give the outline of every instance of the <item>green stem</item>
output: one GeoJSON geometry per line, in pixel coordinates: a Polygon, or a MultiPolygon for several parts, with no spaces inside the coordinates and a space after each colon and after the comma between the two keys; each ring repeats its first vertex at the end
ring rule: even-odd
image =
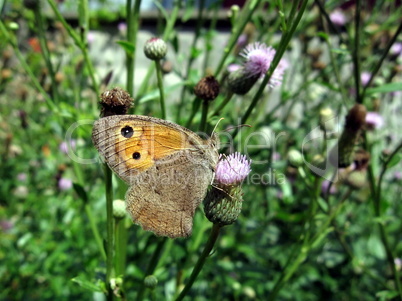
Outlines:
{"type": "Polygon", "coordinates": [[[59,99],[57,85],[55,78],[55,72],[53,66],[51,62],[50,52],[48,48],[46,36],[45,38],[45,31],[43,17],[41,11],[41,7],[38,5],[34,12],[38,27],[37,31],[41,48],[43,56],[44,59],[50,76],[52,91],[52,95],[55,102],[58,103],[59,99]]]}
{"type": "Polygon", "coordinates": [[[201,121],[199,127],[199,131],[201,132],[205,132],[206,130],[207,124],[207,120],[209,105],[209,101],[203,100],[202,105],[202,112],[201,121]]]}
{"type": "MultiPolygon", "coordinates": [[[[150,261],[146,270],[144,280],[146,276],[152,275],[158,263],[158,259],[160,258],[162,252],[165,245],[168,240],[167,238],[160,238],[160,239],[154,251],[150,261]]],[[[145,291],[145,286],[144,281],[142,281],[136,300],[139,301],[143,300],[144,295],[145,291]]]]}
{"type": "Polygon", "coordinates": [[[156,70],[157,76],[158,87],[160,94],[160,99],[161,113],[161,117],[162,119],[166,119],[166,114],[165,101],[163,85],[163,79],[162,72],[160,64],[160,60],[156,60],[155,63],[156,70]]]}
{"type": "Polygon", "coordinates": [[[202,268],[204,264],[206,259],[209,255],[219,235],[220,230],[221,228],[218,224],[214,224],[211,231],[210,235],[204,249],[197,262],[190,276],[189,280],[179,295],[175,300],[178,301],[183,300],[183,299],[191,288],[202,268]]]}
{"type": "Polygon", "coordinates": [[[355,28],[354,47],[353,54],[354,76],[355,80],[356,98],[356,102],[361,104],[363,100],[361,99],[360,86],[361,82],[360,75],[360,51],[359,47],[360,37],[360,22],[361,4],[361,0],[357,0],[356,2],[355,19],[355,28]]]}
{"type": "Polygon", "coordinates": [[[201,99],[200,99],[196,97],[194,101],[193,102],[192,111],[188,120],[185,127],[190,128],[193,120],[195,116],[198,111],[201,104],[201,99]]]}
{"type": "Polygon", "coordinates": [[[93,215],[93,209],[87,204],[85,204],[85,211],[87,215],[90,225],[92,231],[95,239],[96,243],[97,244],[103,260],[107,261],[107,258],[104,246],[100,235],[98,229],[97,224],[93,215]]]}
{"type": "Polygon", "coordinates": [[[233,95],[233,93],[232,92],[228,92],[225,98],[219,106],[219,107],[215,109],[215,111],[210,115],[212,116],[216,116],[220,114],[220,113],[230,101],[232,99],[233,95]]]}
{"type": "Polygon", "coordinates": [[[30,67],[26,62],[16,43],[11,37],[6,28],[3,22],[0,19],[0,30],[4,38],[12,47],[22,67],[28,75],[36,88],[42,95],[44,98],[48,107],[52,112],[56,113],[60,113],[58,108],[54,103],[52,98],[50,98],[46,91],[43,88],[37,79],[36,75],[35,75],[30,67]]]}
{"type": "MultiPolygon", "coordinates": [[[[388,262],[390,266],[395,282],[399,295],[399,299],[402,300],[402,286],[400,280],[399,274],[396,268],[394,258],[393,252],[387,237],[385,228],[383,223],[379,222],[378,224],[380,232],[380,236],[386,252],[388,262]]],[[[375,215],[378,220],[381,216],[381,200],[382,188],[381,190],[383,178],[387,169],[387,166],[393,158],[402,148],[402,141],[396,148],[389,156],[385,162],[384,162],[382,170],[381,170],[377,186],[377,193],[375,194],[374,203],[375,215]]]]}
{"type": "Polygon", "coordinates": [[[107,253],[106,270],[106,285],[108,290],[108,294],[107,296],[108,300],[113,300],[113,292],[110,286],[110,281],[113,276],[113,268],[114,256],[113,252],[114,248],[114,229],[113,206],[113,196],[112,177],[112,173],[109,167],[108,167],[105,162],[104,167],[105,180],[106,200],[106,207],[107,229],[107,244],[106,248],[107,250],[106,255],[107,253]]]}
{"type": "Polygon", "coordinates": [[[134,8],[132,8],[132,0],[127,0],[126,6],[127,22],[127,41],[134,45],[134,49],[132,53],[126,53],[127,82],[126,83],[127,92],[134,98],[134,92],[135,70],[135,56],[137,47],[136,46],[137,35],[139,28],[139,13],[141,2],[141,0],[135,0],[134,8]]]}
{"type": "MultiPolygon", "coordinates": [[[[307,5],[308,0],[304,0],[300,8],[299,12],[294,21],[291,28],[287,34],[283,36],[281,42],[269,69],[262,82],[258,90],[254,96],[251,103],[242,118],[240,123],[245,124],[247,120],[258,103],[261,99],[262,94],[272,75],[275,69],[279,63],[296,29],[303,15],[307,5]]],[[[239,130],[237,127],[233,134],[233,138],[238,134],[239,130]]]]}
{"type": "Polygon", "coordinates": [[[117,218],[119,219],[115,219],[115,240],[116,238],[115,247],[115,259],[116,257],[115,264],[115,274],[118,276],[124,276],[125,272],[126,259],[127,247],[127,229],[125,225],[125,219],[123,218],[117,218]]]}
{"type": "Polygon", "coordinates": [[[361,99],[363,100],[365,96],[367,89],[371,84],[373,80],[375,75],[377,74],[381,67],[381,66],[388,54],[390,49],[396,40],[398,36],[402,31],[402,22],[400,22],[400,23],[397,30],[392,38],[387,45],[380,59],[377,63],[372,73],[368,82],[363,88],[362,94],[361,95],[361,99]]]}

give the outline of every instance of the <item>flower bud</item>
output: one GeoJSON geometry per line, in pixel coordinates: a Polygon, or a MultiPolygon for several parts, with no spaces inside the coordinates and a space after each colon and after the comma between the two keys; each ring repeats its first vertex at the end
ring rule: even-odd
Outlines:
{"type": "Polygon", "coordinates": [[[125,201],[121,200],[114,200],[113,203],[113,216],[117,219],[121,219],[125,217],[126,215],[126,208],[125,201]]]}
{"type": "Polygon", "coordinates": [[[229,225],[236,221],[241,211],[242,205],[242,193],[241,186],[237,186],[230,190],[231,196],[225,191],[217,187],[213,187],[208,193],[205,199],[204,207],[205,215],[211,222],[215,224],[219,224],[220,226],[229,225]]]}
{"type": "Polygon", "coordinates": [[[298,167],[302,165],[304,160],[303,161],[303,156],[300,152],[300,151],[293,149],[291,149],[288,153],[288,160],[290,165],[297,168],[298,167]]]}
{"type": "Polygon", "coordinates": [[[211,101],[215,99],[219,94],[220,87],[218,81],[213,77],[215,76],[206,76],[200,80],[194,88],[194,92],[197,97],[205,101],[211,101]]]}
{"type": "Polygon", "coordinates": [[[355,171],[351,171],[347,176],[344,183],[353,189],[360,189],[364,187],[366,185],[367,181],[367,170],[353,170],[355,171]]]}
{"type": "Polygon", "coordinates": [[[148,289],[153,289],[157,286],[158,282],[158,279],[153,275],[149,275],[145,277],[144,282],[145,287],[150,288],[148,289]]]}
{"type": "Polygon", "coordinates": [[[324,108],[320,110],[319,115],[319,122],[320,128],[324,131],[328,131],[326,132],[333,131],[335,128],[335,124],[334,113],[332,109],[328,108],[324,108]]]}
{"type": "Polygon", "coordinates": [[[166,42],[159,38],[155,37],[153,37],[146,42],[144,48],[144,52],[147,58],[151,60],[158,60],[162,59],[166,56],[167,50],[167,46],[166,42]]]}
{"type": "Polygon", "coordinates": [[[355,146],[360,136],[361,130],[365,124],[366,112],[366,108],[360,104],[356,104],[349,112],[345,120],[345,127],[338,142],[330,152],[329,156],[329,160],[333,166],[337,167],[344,168],[348,166],[353,162],[355,146]]]}
{"type": "Polygon", "coordinates": [[[227,80],[228,86],[230,91],[234,93],[234,94],[243,95],[250,91],[250,90],[254,85],[260,77],[260,75],[258,75],[250,76],[246,71],[244,67],[242,67],[230,73],[227,80]]]}

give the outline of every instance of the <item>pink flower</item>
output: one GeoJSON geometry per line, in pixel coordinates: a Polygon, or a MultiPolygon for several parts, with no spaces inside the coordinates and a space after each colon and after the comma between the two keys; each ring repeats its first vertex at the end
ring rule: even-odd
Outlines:
{"type": "Polygon", "coordinates": [[[365,122],[366,120],[366,123],[370,129],[378,129],[384,126],[384,120],[383,118],[379,113],[375,112],[367,112],[365,122]]]}
{"type": "Polygon", "coordinates": [[[69,179],[65,178],[61,178],[58,183],[58,186],[60,190],[68,190],[72,188],[72,181],[69,179]]]}
{"type": "Polygon", "coordinates": [[[220,158],[216,168],[215,180],[220,184],[227,185],[240,185],[245,178],[247,177],[251,170],[250,166],[252,161],[248,159],[245,155],[241,155],[240,153],[236,152],[236,153],[225,156],[220,155],[220,158]]]}
{"type": "Polygon", "coordinates": [[[361,73],[361,82],[363,86],[366,86],[368,83],[371,77],[371,73],[370,73],[366,71],[365,71],[361,73]]]}
{"type": "Polygon", "coordinates": [[[118,27],[119,32],[124,35],[125,35],[125,34],[127,30],[127,24],[124,22],[120,22],[117,27],[118,27]]]}
{"type": "MultiPolygon", "coordinates": [[[[326,195],[328,188],[331,182],[329,180],[325,180],[322,182],[321,189],[322,193],[325,195],[326,195]]],[[[329,191],[329,194],[334,194],[338,191],[337,190],[334,184],[333,183],[329,191]]]]}
{"type": "Polygon", "coordinates": [[[241,68],[241,66],[237,64],[230,64],[229,66],[228,64],[227,71],[229,72],[233,72],[241,68]]]}
{"type": "Polygon", "coordinates": [[[341,26],[345,25],[347,21],[346,17],[343,13],[342,11],[338,10],[334,10],[334,11],[330,13],[329,17],[331,21],[334,25],[341,26]]]}
{"type": "Polygon", "coordinates": [[[92,44],[95,40],[96,39],[95,34],[95,32],[93,31],[88,31],[87,36],[87,40],[88,44],[92,44]]]}
{"type": "MultiPolygon", "coordinates": [[[[243,56],[246,60],[245,65],[244,63],[245,74],[250,77],[254,77],[257,76],[261,77],[265,76],[270,67],[276,52],[272,47],[267,47],[264,43],[256,42],[257,43],[250,44],[241,52],[241,56],[243,56]]],[[[282,80],[285,69],[289,66],[286,60],[281,60],[277,67],[274,71],[268,84],[272,88],[280,84],[282,80]]]]}

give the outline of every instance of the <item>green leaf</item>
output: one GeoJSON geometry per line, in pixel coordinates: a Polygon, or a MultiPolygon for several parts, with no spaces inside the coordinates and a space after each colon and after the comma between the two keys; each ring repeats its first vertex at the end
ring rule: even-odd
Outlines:
{"type": "Polygon", "coordinates": [[[128,55],[133,55],[135,51],[135,45],[132,43],[127,41],[121,40],[120,41],[116,41],[116,43],[122,47],[128,55]]]}
{"type": "Polygon", "coordinates": [[[397,82],[393,83],[385,84],[384,85],[377,87],[367,89],[367,94],[369,95],[377,93],[386,93],[398,91],[402,91],[402,88],[400,83],[396,83],[397,82]]]}
{"type": "Polygon", "coordinates": [[[401,159],[401,155],[400,154],[396,154],[396,156],[395,154],[389,162],[388,161],[387,168],[391,168],[395,166],[399,163],[401,159]]]}
{"type": "Polygon", "coordinates": [[[89,281],[84,279],[80,279],[79,277],[75,277],[77,278],[72,278],[71,280],[76,283],[80,286],[84,288],[93,292],[102,292],[102,291],[99,286],[89,281]]]}
{"type": "Polygon", "coordinates": [[[76,192],[81,199],[86,203],[88,202],[88,197],[86,192],[83,187],[79,184],[77,183],[73,183],[73,187],[76,192]]]}
{"type": "Polygon", "coordinates": [[[323,32],[319,32],[318,31],[317,36],[323,38],[324,40],[328,40],[329,39],[329,35],[323,32]]]}

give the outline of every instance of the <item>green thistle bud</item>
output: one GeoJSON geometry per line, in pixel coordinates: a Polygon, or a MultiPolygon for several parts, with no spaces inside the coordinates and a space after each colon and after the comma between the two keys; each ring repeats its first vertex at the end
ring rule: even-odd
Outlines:
{"type": "Polygon", "coordinates": [[[250,90],[254,85],[256,83],[260,76],[259,74],[250,77],[250,73],[245,70],[246,69],[242,67],[230,73],[227,80],[228,86],[230,91],[234,93],[234,94],[243,95],[250,91],[250,90]]]}
{"type": "Polygon", "coordinates": [[[303,156],[300,152],[300,151],[293,149],[291,149],[288,153],[288,160],[290,165],[297,168],[303,164],[303,156]]]}
{"type": "Polygon", "coordinates": [[[231,189],[227,189],[231,192],[227,192],[219,188],[213,187],[208,193],[205,199],[204,204],[204,209],[206,217],[214,224],[219,224],[220,226],[229,225],[236,221],[241,211],[242,205],[242,193],[241,186],[235,186],[231,189]]]}
{"type": "Polygon", "coordinates": [[[121,200],[114,200],[113,203],[113,215],[116,219],[120,219],[125,217],[126,215],[126,208],[125,201],[121,200]]]}
{"type": "Polygon", "coordinates": [[[162,59],[166,56],[167,50],[167,46],[166,42],[159,38],[155,37],[153,37],[146,42],[144,48],[144,52],[147,58],[151,60],[158,60],[162,59]]]}
{"type": "Polygon", "coordinates": [[[145,287],[150,288],[148,289],[153,289],[157,286],[158,282],[158,279],[153,275],[149,275],[145,277],[144,282],[145,287]]]}
{"type": "Polygon", "coordinates": [[[319,122],[320,128],[324,131],[333,131],[335,128],[335,124],[334,113],[332,109],[328,108],[324,108],[320,110],[319,115],[319,122]]]}

